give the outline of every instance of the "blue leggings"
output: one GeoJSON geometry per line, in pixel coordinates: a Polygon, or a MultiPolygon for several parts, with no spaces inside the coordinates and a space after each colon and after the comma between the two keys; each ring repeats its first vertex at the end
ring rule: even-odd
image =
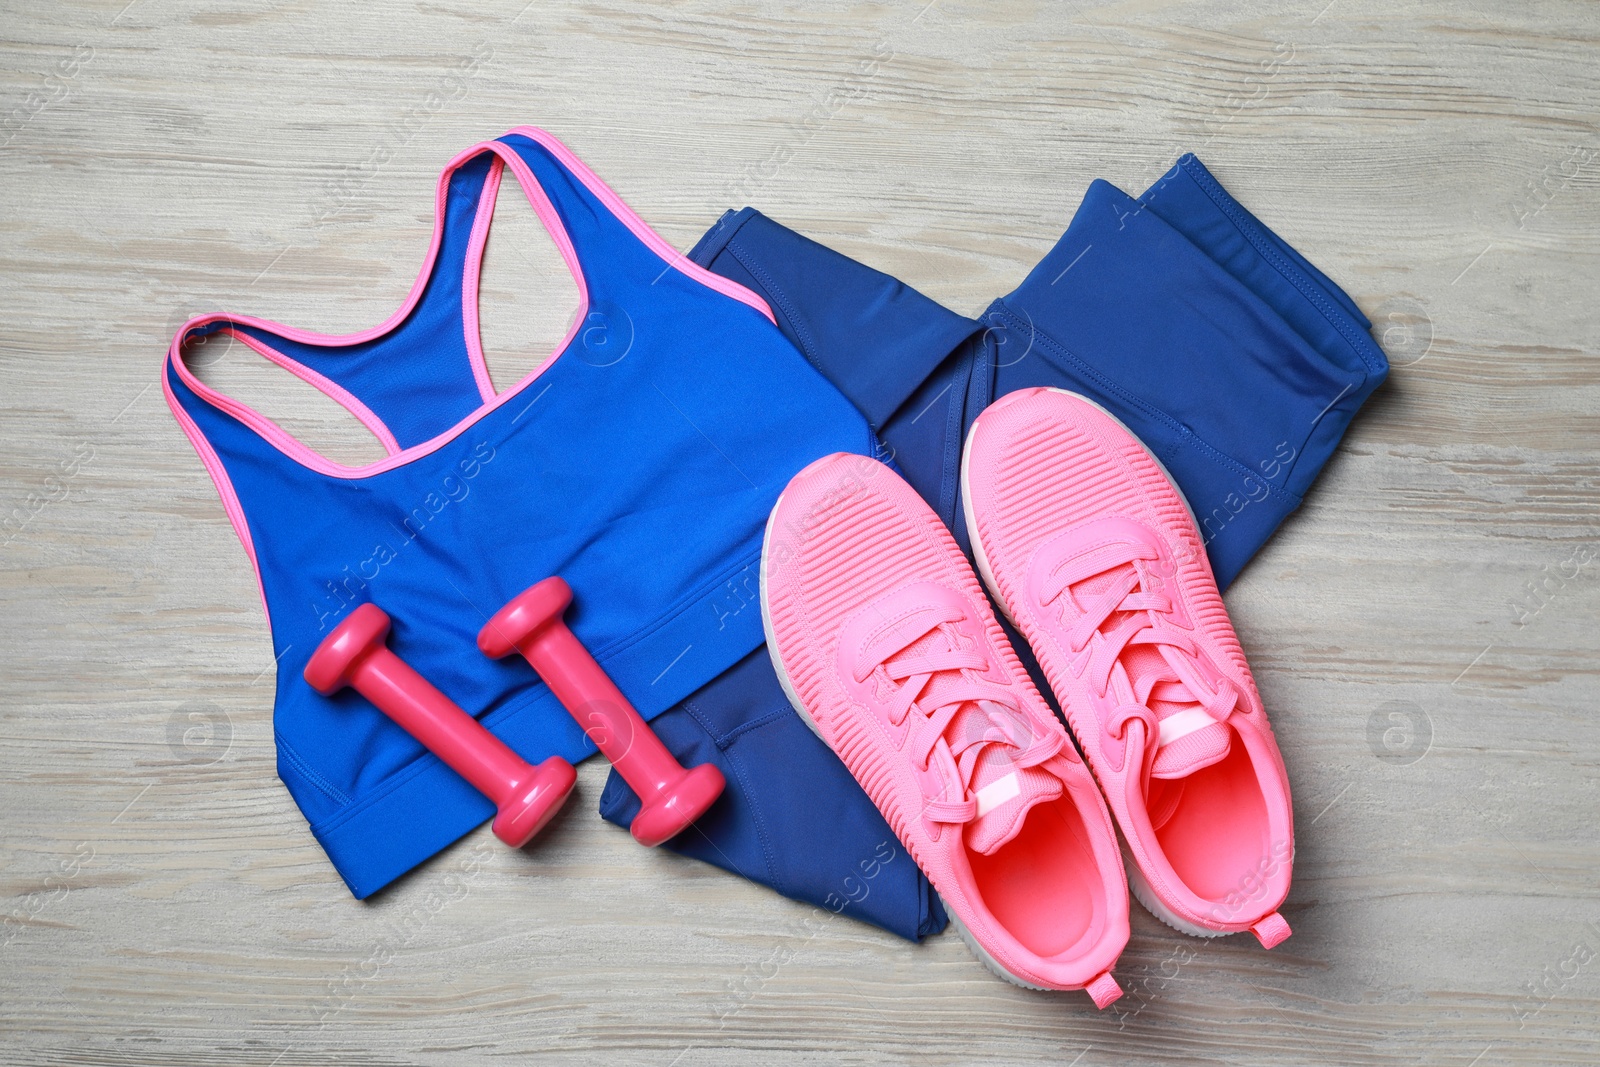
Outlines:
{"type": "MultiPolygon", "coordinates": [[[[1016,389],[1052,385],[1088,395],[1120,418],[1161,458],[1197,516],[1220,587],[1226,587],[1298,504],[1362,404],[1387,375],[1387,360],[1370,335],[1370,323],[1343,291],[1240,206],[1193,155],[1187,155],[1137,200],[1103,181],[1093,182],[1067,231],[1018,288],[973,320],[946,309],[895,279],[812,242],[749,208],[725,214],[689,254],[694,261],[763,295],[790,341],[866,415],[900,471],[969,548],[959,515],[959,458],[966,429],[989,402],[1016,389]]],[[[938,898],[849,773],[790,708],[763,648],[653,722],[667,744],[683,761],[716,761],[730,783],[718,806],[668,846],[810,903],[859,918],[913,940],[941,930],[946,919],[938,898]]],[[[626,826],[640,804],[614,771],[600,802],[602,817],[626,826]]],[[[1026,662],[1027,646],[1010,634],[1026,662]]]]}

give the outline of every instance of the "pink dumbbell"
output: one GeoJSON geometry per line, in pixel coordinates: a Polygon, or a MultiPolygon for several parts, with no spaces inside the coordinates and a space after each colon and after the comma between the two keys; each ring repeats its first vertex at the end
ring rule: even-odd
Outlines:
{"type": "Polygon", "coordinates": [[[493,823],[494,834],[510,846],[521,848],[557,813],[576,783],[576,772],[568,761],[554,755],[533,768],[385,646],[385,639],[390,629],[390,617],[373,603],[358,606],[320,645],[302,672],[307,682],[327,696],[349,684],[497,805],[498,813],[493,823]]]}
{"type": "Polygon", "coordinates": [[[643,806],[631,825],[632,834],[642,845],[655,846],[681,832],[710,807],[725,787],[724,775],[714,766],[706,763],[685,771],[562,620],[573,593],[562,577],[549,577],[526,590],[502,608],[480,631],[477,644],[484,654],[496,660],[518,650],[642,800],[643,806]]]}

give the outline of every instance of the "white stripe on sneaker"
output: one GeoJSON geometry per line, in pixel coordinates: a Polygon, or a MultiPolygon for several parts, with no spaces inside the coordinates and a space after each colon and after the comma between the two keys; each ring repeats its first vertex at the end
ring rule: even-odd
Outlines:
{"type": "Polygon", "coordinates": [[[1160,725],[1158,746],[1165,746],[1183,737],[1216,724],[1217,720],[1201,709],[1191,708],[1177,712],[1162,719],[1160,725]]]}
{"type": "Polygon", "coordinates": [[[972,794],[977,803],[977,816],[981,817],[989,812],[1020,795],[1021,791],[1016,771],[997,779],[972,794]]]}

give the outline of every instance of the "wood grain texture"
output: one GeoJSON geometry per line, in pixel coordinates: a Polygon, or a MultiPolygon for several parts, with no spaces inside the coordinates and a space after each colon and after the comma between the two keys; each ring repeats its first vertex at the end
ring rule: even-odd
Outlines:
{"type": "MultiPolygon", "coordinates": [[[[0,1062],[125,1064],[640,1063],[1460,1064],[1600,1063],[1600,292],[1600,9],[1590,3],[1429,5],[1375,0],[1254,4],[890,2],[873,6],[464,0],[355,5],[224,0],[25,4],[1,5],[0,120],[0,516],[13,516],[0,548],[0,909],[0,1062]],[[971,314],[1016,284],[1061,231],[1095,176],[1135,192],[1194,149],[1241,200],[1339,282],[1373,318],[1397,365],[1314,491],[1227,596],[1290,765],[1301,838],[1283,948],[1180,938],[1136,907],[1120,1014],[997,982],[949,935],[916,948],[846,919],[808,927],[809,909],[697,863],[640,848],[592,814],[604,769],[583,766],[580,799],[527,854],[501,849],[483,828],[368,905],[352,902],[273,774],[271,650],[252,577],[207,478],[154,387],[164,345],[188,313],[230,308],[335,333],[381,322],[407,292],[427,243],[437,169],[462,146],[528,121],[559,135],[674,245],[686,249],[724,208],[746,202],[971,314]]],[[[532,366],[566,328],[573,292],[529,211],[505,199],[484,278],[486,345],[502,385],[532,366]]],[[[312,393],[219,351],[205,369],[343,460],[371,455],[372,442],[312,393]]]]}

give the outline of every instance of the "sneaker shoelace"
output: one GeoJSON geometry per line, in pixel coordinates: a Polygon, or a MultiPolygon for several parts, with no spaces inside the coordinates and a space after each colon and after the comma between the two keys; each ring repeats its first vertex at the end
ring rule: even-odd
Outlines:
{"type": "Polygon", "coordinates": [[[1232,683],[1211,671],[1218,684],[1209,685],[1199,665],[1202,654],[1193,639],[1175,626],[1157,624],[1172,612],[1172,600],[1159,590],[1161,579],[1150,574],[1148,564],[1159,560],[1159,553],[1150,545],[1118,542],[1097,546],[1067,562],[1047,579],[1041,595],[1045,605],[1061,600],[1061,620],[1070,654],[1081,657],[1090,648],[1083,673],[1100,697],[1114,689],[1118,702],[1106,727],[1111,736],[1123,741],[1129,722],[1141,722],[1145,747],[1143,771],[1149,774],[1163,745],[1225,722],[1243,697],[1232,683]],[[1151,703],[1160,704],[1168,714],[1159,717],[1151,703]]]}
{"type": "Polygon", "coordinates": [[[855,669],[859,683],[880,669],[895,689],[888,711],[889,722],[898,728],[914,710],[926,720],[922,728],[913,732],[911,755],[920,770],[927,771],[936,758],[944,765],[950,794],[961,799],[928,801],[924,813],[935,822],[958,824],[970,822],[982,814],[972,787],[980,762],[991,763],[1002,746],[1005,765],[1025,772],[1057,754],[1066,742],[1064,733],[1034,730],[1013,693],[973,675],[987,670],[990,664],[976,642],[963,636],[958,626],[968,615],[954,605],[931,605],[886,629],[866,650],[855,669]]]}

